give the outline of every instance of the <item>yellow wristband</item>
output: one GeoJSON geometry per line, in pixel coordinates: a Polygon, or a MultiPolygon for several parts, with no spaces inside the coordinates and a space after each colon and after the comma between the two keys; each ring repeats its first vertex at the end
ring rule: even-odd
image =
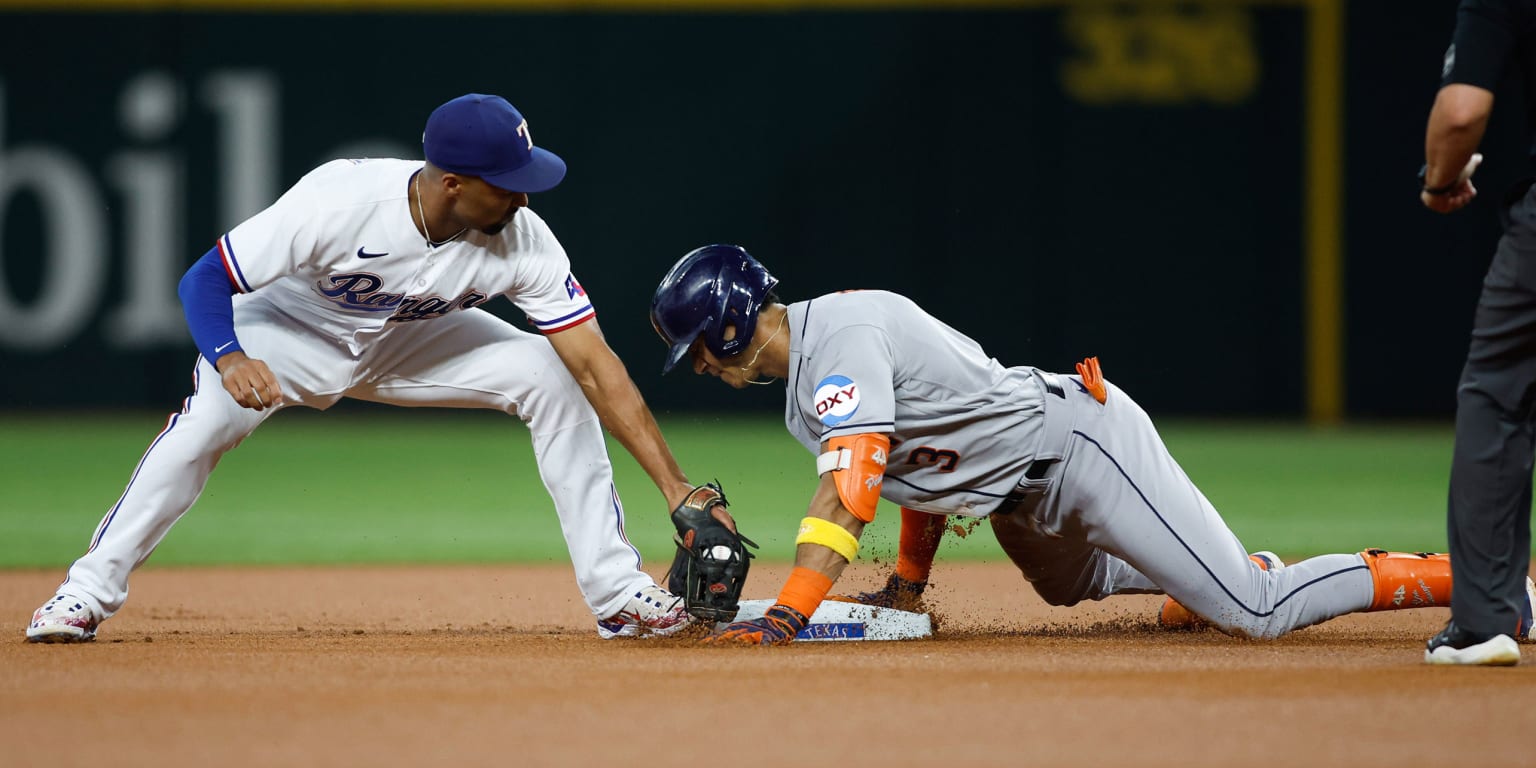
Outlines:
{"type": "Polygon", "coordinates": [[[796,541],[797,545],[807,543],[822,545],[841,555],[851,563],[856,557],[860,546],[856,537],[840,525],[827,520],[807,516],[802,521],[796,541]]]}

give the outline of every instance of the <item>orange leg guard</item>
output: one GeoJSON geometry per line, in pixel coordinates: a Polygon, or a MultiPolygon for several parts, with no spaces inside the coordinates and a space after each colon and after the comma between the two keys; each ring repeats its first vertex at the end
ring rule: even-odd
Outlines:
{"type": "Polygon", "coordinates": [[[1377,549],[1370,549],[1359,553],[1370,570],[1374,585],[1373,601],[1366,611],[1377,611],[1450,605],[1452,590],[1451,566],[1448,554],[1391,552],[1377,549]]]}

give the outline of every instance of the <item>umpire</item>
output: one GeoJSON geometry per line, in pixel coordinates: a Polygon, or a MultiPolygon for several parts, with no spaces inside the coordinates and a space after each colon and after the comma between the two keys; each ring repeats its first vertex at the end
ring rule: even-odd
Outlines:
{"type": "MultiPolygon", "coordinates": [[[[1529,634],[1527,573],[1530,557],[1533,454],[1536,450],[1536,193],[1528,176],[1511,190],[1500,213],[1504,228],[1480,295],[1470,346],[1457,391],[1456,432],[1448,501],[1448,537],[1454,580],[1451,622],[1428,642],[1424,659],[1430,664],[1517,665],[1521,655],[1515,639],[1529,634]]],[[[1451,46],[1445,53],[1442,84],[1428,118],[1420,200],[1431,210],[1447,214],[1466,206],[1477,194],[1470,178],[1482,156],[1475,154],[1493,108],[1494,90],[1508,67],[1523,79],[1526,116],[1536,124],[1536,0],[1461,0],[1451,46]]]]}

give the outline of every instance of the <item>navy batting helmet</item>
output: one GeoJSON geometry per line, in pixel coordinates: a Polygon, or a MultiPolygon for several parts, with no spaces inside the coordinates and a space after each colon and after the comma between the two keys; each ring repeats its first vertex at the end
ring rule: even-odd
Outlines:
{"type": "Polygon", "coordinates": [[[685,357],[694,340],[702,335],[706,347],[717,357],[724,359],[740,353],[749,345],[754,333],[759,311],[777,281],[761,264],[739,246],[716,244],[695,249],[678,261],[660,283],[653,298],[651,312],[652,325],[670,348],[662,372],[668,372],[685,357]],[[724,337],[726,326],[735,326],[736,334],[730,341],[724,337]]]}

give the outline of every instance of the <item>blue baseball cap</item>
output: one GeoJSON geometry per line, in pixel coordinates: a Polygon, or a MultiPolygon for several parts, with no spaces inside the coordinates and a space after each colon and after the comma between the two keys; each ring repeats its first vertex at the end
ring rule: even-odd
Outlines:
{"type": "Polygon", "coordinates": [[[444,171],[479,177],[489,184],[507,191],[527,193],[542,192],[557,186],[566,174],[566,162],[551,152],[534,146],[526,120],[508,101],[498,96],[472,93],[453,99],[434,110],[428,118],[422,139],[425,159],[444,171]]]}

